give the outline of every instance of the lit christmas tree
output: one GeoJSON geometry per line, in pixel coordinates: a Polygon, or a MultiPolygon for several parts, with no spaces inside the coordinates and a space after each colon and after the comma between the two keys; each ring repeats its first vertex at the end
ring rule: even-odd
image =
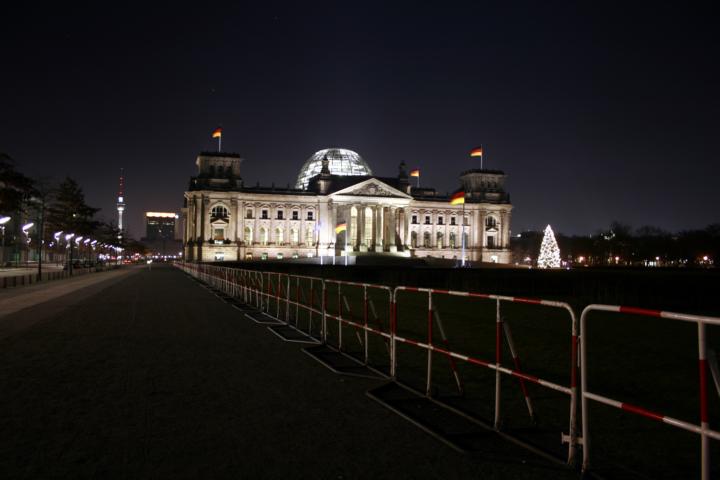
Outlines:
{"type": "Polygon", "coordinates": [[[561,264],[560,257],[560,251],[558,246],[552,229],[550,225],[548,225],[545,230],[537,263],[538,268],[560,268],[561,264]]]}

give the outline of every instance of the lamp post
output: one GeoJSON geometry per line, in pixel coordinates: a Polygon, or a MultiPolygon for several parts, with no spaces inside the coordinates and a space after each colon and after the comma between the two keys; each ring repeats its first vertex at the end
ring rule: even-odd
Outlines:
{"type": "Polygon", "coordinates": [[[67,244],[65,249],[69,249],[68,271],[68,275],[72,277],[73,269],[72,262],[73,250],[72,239],[75,235],[74,233],[70,233],[65,235],[65,239],[67,244]]]}
{"type": "MultiPolygon", "coordinates": [[[[29,245],[30,243],[29,232],[28,234],[29,229],[33,227],[35,223],[31,222],[30,222],[22,226],[22,230],[23,234],[27,237],[26,243],[29,245]]],[[[28,250],[28,254],[26,257],[26,268],[28,263],[29,252],[28,250]]]]}
{"type": "Polygon", "coordinates": [[[7,216],[2,216],[4,217],[0,217],[0,227],[2,230],[2,255],[0,255],[0,266],[4,266],[5,256],[5,224],[11,220],[11,217],[7,216]]]}

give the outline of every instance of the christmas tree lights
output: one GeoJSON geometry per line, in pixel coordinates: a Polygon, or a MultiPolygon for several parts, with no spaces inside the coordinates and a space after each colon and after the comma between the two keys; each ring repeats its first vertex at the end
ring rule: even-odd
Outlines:
{"type": "Polygon", "coordinates": [[[550,225],[548,225],[545,230],[543,239],[541,245],[537,263],[538,268],[560,268],[561,264],[560,257],[560,251],[555,238],[554,233],[550,225]]]}

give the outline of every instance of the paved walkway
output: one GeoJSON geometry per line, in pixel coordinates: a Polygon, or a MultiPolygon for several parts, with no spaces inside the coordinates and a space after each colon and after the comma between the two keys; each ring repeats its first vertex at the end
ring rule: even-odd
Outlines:
{"type": "Polygon", "coordinates": [[[16,327],[0,340],[0,470],[2,478],[331,478],[574,478],[570,472],[543,464],[535,457],[508,445],[506,457],[483,459],[462,456],[366,397],[364,391],[378,383],[374,380],[338,377],[301,352],[297,344],[284,343],[264,328],[248,320],[179,271],[164,265],[132,271],[79,291],[0,318],[0,327],[12,322],[16,327]]]}

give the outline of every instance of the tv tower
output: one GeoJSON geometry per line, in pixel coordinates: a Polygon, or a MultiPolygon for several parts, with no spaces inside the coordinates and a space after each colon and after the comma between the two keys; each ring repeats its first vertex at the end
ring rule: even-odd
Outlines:
{"type": "Polygon", "coordinates": [[[124,197],[124,181],[123,168],[120,169],[119,185],[118,198],[117,202],[118,220],[118,240],[122,240],[123,234],[123,213],[125,208],[124,197]]]}

